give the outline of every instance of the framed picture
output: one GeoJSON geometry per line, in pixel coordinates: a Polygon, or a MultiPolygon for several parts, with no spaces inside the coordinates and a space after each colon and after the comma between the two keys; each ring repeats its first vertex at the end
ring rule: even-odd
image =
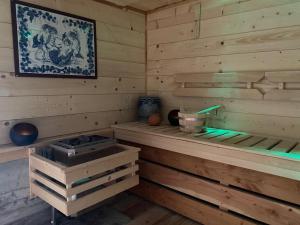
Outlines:
{"type": "Polygon", "coordinates": [[[97,57],[96,34],[96,21],[51,9],[38,6],[20,1],[12,0],[12,19],[14,46],[15,70],[16,76],[23,77],[45,77],[68,78],[97,79],[97,57]]]}

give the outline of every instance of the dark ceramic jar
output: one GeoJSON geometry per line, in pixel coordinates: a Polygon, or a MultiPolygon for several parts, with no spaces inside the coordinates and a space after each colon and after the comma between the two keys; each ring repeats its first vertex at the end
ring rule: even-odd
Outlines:
{"type": "Polygon", "coordinates": [[[138,103],[138,120],[146,122],[151,115],[162,112],[161,111],[161,101],[159,97],[153,96],[143,96],[139,98],[138,103]]]}

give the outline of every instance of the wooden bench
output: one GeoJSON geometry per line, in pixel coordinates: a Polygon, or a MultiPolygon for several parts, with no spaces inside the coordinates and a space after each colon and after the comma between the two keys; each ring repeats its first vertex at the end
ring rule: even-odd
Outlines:
{"type": "Polygon", "coordinates": [[[271,224],[300,224],[300,159],[299,142],[295,140],[284,140],[274,137],[261,136],[233,131],[217,129],[208,129],[206,133],[196,135],[183,133],[176,127],[165,126],[151,127],[145,124],[135,122],[113,126],[115,135],[121,142],[142,148],[140,155],[140,175],[143,179],[138,187],[134,189],[134,192],[148,199],[173,210],[201,223],[218,225],[223,224],[258,224],[262,223],[271,224]]]}

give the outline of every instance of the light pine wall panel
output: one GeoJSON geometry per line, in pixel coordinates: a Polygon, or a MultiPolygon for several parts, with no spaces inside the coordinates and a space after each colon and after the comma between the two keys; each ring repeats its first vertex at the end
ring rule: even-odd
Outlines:
{"type": "Polygon", "coordinates": [[[300,1],[286,0],[271,0],[261,1],[255,0],[239,1],[235,0],[223,1],[207,1],[195,0],[158,10],[147,16],[148,41],[147,46],[147,89],[149,94],[162,96],[165,116],[169,109],[183,107],[196,110],[215,104],[222,104],[226,107],[214,119],[214,126],[229,129],[237,129],[257,133],[263,133],[275,136],[283,136],[289,138],[299,138],[299,130],[300,115],[298,109],[300,105],[296,97],[292,98],[291,96],[298,96],[299,82],[294,79],[300,70],[300,19],[300,1]],[[246,84],[217,82],[213,83],[197,82],[190,82],[186,84],[190,88],[202,88],[201,97],[176,97],[173,92],[182,85],[175,82],[175,74],[195,74],[216,73],[223,72],[225,77],[226,72],[258,71],[263,73],[266,77],[260,82],[252,84],[263,94],[261,100],[239,99],[232,94],[232,98],[213,97],[209,92],[202,92],[206,90],[222,88],[246,88],[246,84]],[[191,32],[198,26],[198,33],[191,32]],[[278,88],[285,88],[288,90],[282,90],[278,88]]]}
{"type": "MultiPolygon", "coordinates": [[[[38,78],[21,78],[15,77],[14,68],[10,5],[10,0],[0,0],[0,128],[0,149],[12,147],[8,132],[18,122],[29,122],[35,124],[39,130],[39,138],[49,138],[62,135],[91,131],[108,128],[113,124],[135,120],[136,114],[136,104],[138,96],[145,93],[145,16],[131,11],[125,11],[95,2],[91,0],[27,0],[28,2],[94,19],[97,26],[98,80],[38,78]]],[[[38,212],[47,206],[39,200],[30,200],[28,194],[28,167],[26,159],[1,164],[2,183],[6,183],[0,187],[0,198],[2,210],[0,217],[0,224],[4,225],[38,212]]]]}
{"type": "MultiPolygon", "coordinates": [[[[40,129],[47,124],[40,121],[49,121],[53,118],[67,117],[71,122],[62,130],[63,120],[60,120],[57,129],[53,126],[52,131],[46,135],[41,133],[42,137],[56,136],[55,130],[61,135],[81,131],[80,126],[84,131],[96,129],[95,127],[84,126],[83,122],[78,125],[74,125],[77,117],[72,115],[81,115],[87,113],[92,113],[94,117],[99,116],[99,121],[102,116],[112,114],[113,121],[107,119],[102,128],[109,127],[112,122],[117,121],[118,112],[124,110],[131,110],[127,119],[133,119],[135,105],[138,96],[145,92],[145,16],[132,11],[125,11],[89,0],[44,0],[40,1],[34,0],[28,0],[28,2],[90,18],[96,20],[97,30],[97,43],[99,78],[95,80],[26,78],[17,78],[14,74],[14,66],[10,7],[10,0],[0,0],[0,33],[4,34],[0,38],[0,123],[7,124],[14,124],[10,121],[33,121],[40,129]],[[76,128],[72,129],[72,123],[76,128]]],[[[2,130],[0,136],[7,137],[0,144],[5,144],[9,143],[7,136],[8,129],[2,130]]]]}

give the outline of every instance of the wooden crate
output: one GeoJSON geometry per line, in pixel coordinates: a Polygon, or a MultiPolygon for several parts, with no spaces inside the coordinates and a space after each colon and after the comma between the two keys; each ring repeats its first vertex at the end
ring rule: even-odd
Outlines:
{"type": "Polygon", "coordinates": [[[39,197],[67,216],[75,214],[80,211],[96,204],[121,192],[136,186],[139,182],[139,178],[136,174],[138,167],[137,163],[139,148],[132,147],[118,144],[115,146],[124,148],[124,151],[108,156],[74,166],[68,167],[62,165],[56,162],[47,159],[36,153],[36,149],[31,149],[29,157],[30,195],[39,197]]]}

